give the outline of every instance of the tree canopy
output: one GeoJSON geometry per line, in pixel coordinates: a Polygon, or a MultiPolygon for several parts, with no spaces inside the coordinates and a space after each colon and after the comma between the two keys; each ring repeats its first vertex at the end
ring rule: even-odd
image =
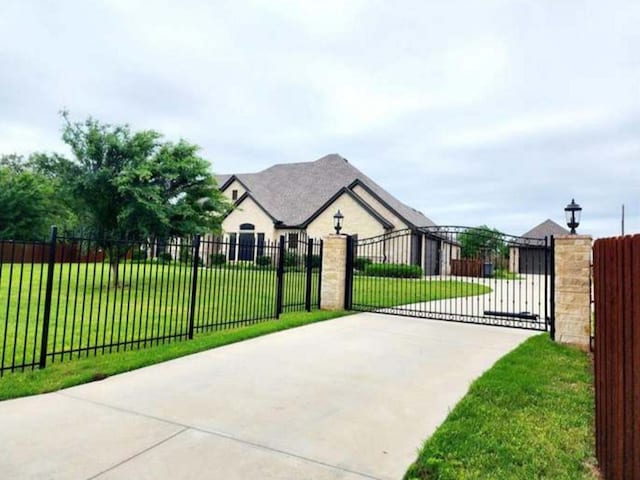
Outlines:
{"type": "Polygon", "coordinates": [[[77,203],[77,208],[96,237],[117,240],[150,237],[186,236],[217,231],[221,227],[222,216],[227,206],[209,169],[209,163],[198,155],[198,147],[182,140],[176,143],[162,141],[162,135],[152,130],[132,132],[128,126],[110,126],[90,118],[83,122],[72,123],[64,112],[65,125],[62,137],[73,153],[73,159],[58,157],[50,160],[49,169],[65,180],[77,203]]]}
{"type": "Polygon", "coordinates": [[[503,234],[495,228],[491,228],[485,225],[467,229],[458,235],[458,241],[461,246],[461,254],[463,258],[483,258],[489,256],[504,255],[508,254],[508,248],[503,240],[503,234]]]}
{"type": "Polygon", "coordinates": [[[45,175],[37,168],[34,155],[27,160],[22,155],[13,154],[0,156],[0,206],[0,239],[23,240],[42,240],[48,235],[51,225],[57,224],[64,228],[71,227],[76,221],[75,216],[64,200],[62,191],[58,181],[45,175]]]}
{"type": "Polygon", "coordinates": [[[117,264],[133,242],[151,238],[185,237],[219,231],[224,214],[230,207],[217,187],[208,162],[198,155],[198,147],[183,140],[176,142],[164,141],[161,134],[153,130],[132,131],[128,125],[108,125],[91,118],[81,122],[71,122],[67,112],[62,112],[64,123],[62,138],[72,152],[71,159],[55,154],[34,154],[26,161],[18,155],[6,155],[0,165],[0,199],[4,208],[0,218],[0,234],[5,238],[42,237],[56,220],[61,220],[65,229],[81,228],[95,239],[95,245],[104,249],[114,272],[114,284],[117,285],[117,264]]]}

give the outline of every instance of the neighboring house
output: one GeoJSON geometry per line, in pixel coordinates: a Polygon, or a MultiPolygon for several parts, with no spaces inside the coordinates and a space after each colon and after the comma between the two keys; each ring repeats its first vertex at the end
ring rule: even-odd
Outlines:
{"type": "MultiPolygon", "coordinates": [[[[227,253],[229,260],[253,260],[260,245],[267,241],[277,241],[281,234],[285,236],[289,248],[297,248],[298,240],[309,238],[321,238],[334,232],[333,217],[338,209],[344,216],[343,233],[367,238],[407,229],[435,226],[434,222],[422,213],[404,204],[338,154],[331,154],[311,162],[278,164],[256,173],[221,175],[216,178],[223,194],[233,202],[234,208],[224,220],[222,225],[225,239],[240,246],[227,253]]],[[[429,238],[413,241],[411,246],[400,249],[388,249],[398,258],[392,258],[386,253],[372,260],[420,264],[428,270],[439,269],[427,264],[440,260],[427,254],[429,238]]],[[[431,237],[420,233],[419,237],[431,237]]]]}
{"type": "Polygon", "coordinates": [[[549,218],[522,235],[525,245],[517,247],[511,247],[510,252],[510,271],[517,273],[528,273],[539,274],[549,272],[549,257],[545,252],[542,242],[534,242],[538,245],[533,245],[534,241],[527,245],[527,239],[543,240],[547,239],[547,243],[550,247],[550,240],[551,236],[566,235],[570,232],[549,218]]]}

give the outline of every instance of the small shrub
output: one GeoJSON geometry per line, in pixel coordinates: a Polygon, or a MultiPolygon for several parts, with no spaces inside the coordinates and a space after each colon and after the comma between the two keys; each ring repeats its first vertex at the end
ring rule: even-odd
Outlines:
{"type": "Polygon", "coordinates": [[[365,266],[364,273],[368,276],[404,278],[421,278],[422,274],[422,268],[416,265],[400,264],[371,263],[365,266]]]}
{"type": "Polygon", "coordinates": [[[320,255],[312,255],[311,258],[311,264],[312,268],[319,268],[321,267],[322,259],[320,255]]]}
{"type": "Polygon", "coordinates": [[[256,261],[255,262],[257,266],[262,267],[266,267],[271,266],[271,257],[265,255],[261,255],[256,257],[256,261]]]}
{"type": "Polygon", "coordinates": [[[145,261],[147,258],[147,253],[146,249],[141,249],[137,247],[133,247],[132,251],[131,252],[131,260],[134,261],[145,261]]]}
{"type": "Polygon", "coordinates": [[[354,266],[355,270],[362,272],[366,269],[367,265],[373,264],[372,260],[366,257],[357,257],[354,261],[354,266]]]}
{"type": "Polygon", "coordinates": [[[226,262],[226,257],[224,254],[220,253],[213,253],[209,255],[210,264],[213,265],[224,265],[226,262]]]}
{"type": "Polygon", "coordinates": [[[298,265],[298,256],[296,253],[292,252],[288,252],[285,254],[284,261],[284,266],[287,267],[294,267],[298,265]]]}
{"type": "Polygon", "coordinates": [[[238,260],[233,264],[233,268],[237,270],[251,270],[255,269],[255,265],[251,261],[243,260],[238,260]]]}
{"type": "Polygon", "coordinates": [[[189,263],[192,261],[193,255],[193,248],[189,245],[181,245],[179,251],[179,256],[180,262],[185,263],[189,263]]]}
{"type": "Polygon", "coordinates": [[[157,259],[159,262],[166,263],[171,263],[173,260],[172,256],[170,252],[162,252],[157,255],[157,259]]]}

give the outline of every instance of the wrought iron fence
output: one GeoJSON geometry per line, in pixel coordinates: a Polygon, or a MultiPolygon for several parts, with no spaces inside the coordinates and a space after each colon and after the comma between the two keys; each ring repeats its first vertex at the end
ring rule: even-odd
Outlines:
{"type": "Polygon", "coordinates": [[[312,308],[319,308],[321,281],[322,241],[298,239],[286,239],[283,246],[284,252],[282,270],[284,280],[283,297],[281,312],[287,312],[305,309],[309,312],[312,308]]]}
{"type": "Polygon", "coordinates": [[[260,238],[252,242],[237,238],[148,239],[143,241],[101,241],[94,238],[58,236],[55,228],[48,242],[0,242],[0,375],[7,371],[43,368],[49,363],[100,354],[147,347],[167,342],[193,338],[194,333],[239,327],[278,317],[282,313],[319,307],[321,241],[311,240],[301,242],[293,249],[282,237],[278,243],[260,238]],[[296,251],[295,259],[287,254],[296,251]]]}
{"type": "Polygon", "coordinates": [[[349,238],[346,308],[436,319],[541,330],[553,328],[552,271],[553,258],[549,240],[510,236],[487,228],[459,227],[427,227],[414,230],[401,230],[366,239],[349,238]]]}

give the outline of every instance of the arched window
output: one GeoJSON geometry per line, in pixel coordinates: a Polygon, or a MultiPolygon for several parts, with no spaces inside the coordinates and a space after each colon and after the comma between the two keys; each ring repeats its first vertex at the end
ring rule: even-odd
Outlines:
{"type": "Polygon", "coordinates": [[[255,230],[255,228],[254,224],[246,223],[244,223],[240,225],[239,229],[242,230],[255,230]]]}

